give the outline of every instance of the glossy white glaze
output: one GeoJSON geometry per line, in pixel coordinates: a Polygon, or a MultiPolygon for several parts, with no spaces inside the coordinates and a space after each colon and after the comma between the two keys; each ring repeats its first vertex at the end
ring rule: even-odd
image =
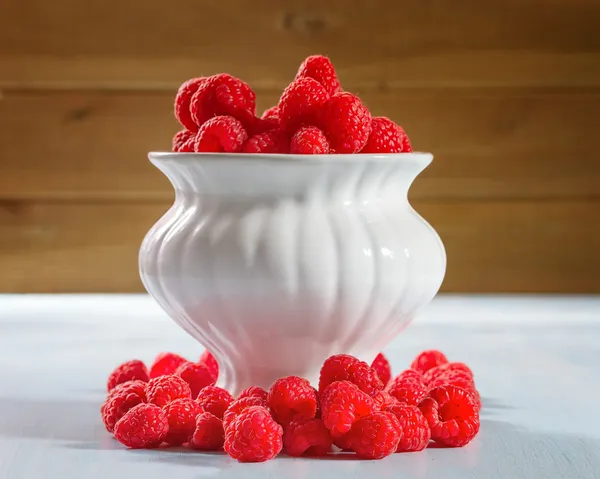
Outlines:
{"type": "Polygon", "coordinates": [[[147,290],[177,323],[215,354],[222,370],[221,383],[234,392],[255,383],[267,388],[277,377],[293,374],[315,380],[324,358],[345,351],[369,361],[411,321],[416,311],[434,297],[442,281],[446,264],[445,251],[437,234],[411,207],[406,196],[413,179],[432,161],[430,153],[392,155],[329,155],[316,157],[264,155],[150,154],[150,159],[171,181],[177,194],[174,205],[149,232],[140,249],[140,275],[147,290]]]}

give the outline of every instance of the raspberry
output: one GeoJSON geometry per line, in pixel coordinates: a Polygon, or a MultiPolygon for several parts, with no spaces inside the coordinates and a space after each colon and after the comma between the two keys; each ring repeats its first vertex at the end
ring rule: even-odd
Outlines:
{"type": "Polygon", "coordinates": [[[379,353],[371,364],[371,368],[375,370],[384,387],[384,388],[388,385],[391,378],[391,367],[389,362],[383,353],[379,353]]]}
{"type": "Polygon", "coordinates": [[[215,383],[218,378],[219,372],[219,366],[217,361],[210,351],[206,350],[200,357],[198,361],[199,364],[204,364],[208,368],[215,380],[215,383]]]}
{"type": "Polygon", "coordinates": [[[440,365],[448,362],[447,358],[442,352],[435,350],[427,350],[419,354],[412,362],[410,367],[424,374],[428,370],[440,365]]]}
{"type": "Polygon", "coordinates": [[[173,400],[181,398],[191,398],[190,386],[180,377],[172,375],[167,375],[165,376],[160,376],[149,381],[146,388],[146,398],[148,403],[151,403],[161,407],[165,406],[173,400]]]}
{"type": "Polygon", "coordinates": [[[194,152],[195,134],[187,130],[181,130],[174,135],[172,142],[172,150],[175,152],[194,152]]]}
{"type": "Polygon", "coordinates": [[[118,366],[110,375],[107,382],[107,390],[110,391],[116,386],[131,380],[138,380],[146,382],[149,380],[147,368],[141,360],[130,360],[118,366]]]}
{"type": "Polygon", "coordinates": [[[200,128],[197,134],[194,149],[197,152],[222,152],[233,153],[241,151],[244,144],[247,139],[247,133],[240,121],[230,116],[216,116],[205,122],[200,128]]]}
{"type": "Polygon", "coordinates": [[[350,440],[348,433],[342,434],[334,432],[331,432],[333,443],[336,446],[344,452],[353,452],[351,447],[350,440]]]}
{"type": "Polygon", "coordinates": [[[404,404],[397,404],[387,408],[387,411],[395,415],[400,424],[401,432],[401,438],[397,448],[396,452],[420,451],[428,445],[431,435],[430,429],[427,420],[418,407],[404,404]]]}
{"type": "Polygon", "coordinates": [[[305,379],[295,376],[289,376],[278,379],[269,390],[267,402],[271,409],[274,418],[281,424],[287,424],[294,417],[301,418],[314,418],[316,413],[317,405],[317,397],[309,382],[305,379]]]}
{"type": "Polygon", "coordinates": [[[334,68],[329,58],[321,55],[314,55],[306,58],[300,66],[295,78],[311,78],[319,82],[330,96],[340,91],[340,83],[338,79],[334,68]]]}
{"type": "Polygon", "coordinates": [[[402,127],[398,126],[401,130],[404,135],[403,134],[402,141],[402,147],[401,151],[404,153],[409,153],[413,151],[411,143],[409,138],[402,127]]]}
{"type": "Polygon", "coordinates": [[[267,400],[254,396],[248,396],[246,397],[237,399],[228,407],[223,416],[223,425],[226,432],[229,425],[241,412],[250,407],[255,406],[267,407],[267,400]]]}
{"type": "Polygon", "coordinates": [[[356,453],[357,457],[369,459],[380,459],[389,455],[393,454],[396,450],[401,437],[400,423],[394,414],[384,411],[378,411],[356,421],[345,439],[352,450],[356,453]]]}
{"type": "Polygon", "coordinates": [[[214,385],[216,380],[210,370],[205,364],[193,363],[183,363],[177,370],[175,374],[184,380],[188,384],[191,391],[191,397],[195,399],[203,388],[214,385]]]}
{"type": "Polygon", "coordinates": [[[320,371],[319,390],[322,393],[327,386],[336,381],[349,381],[357,385],[363,391],[372,397],[379,391],[383,389],[383,385],[375,370],[371,368],[368,364],[350,355],[345,354],[333,355],[325,361],[320,371]]]}
{"type": "Polygon", "coordinates": [[[205,412],[196,417],[195,429],[189,442],[189,446],[197,450],[210,451],[220,450],[223,446],[224,442],[224,430],[222,420],[209,412],[205,412]]]}
{"type": "Polygon", "coordinates": [[[114,430],[114,435],[117,440],[129,448],[151,448],[158,447],[163,441],[168,433],[169,427],[168,421],[164,411],[158,406],[151,404],[141,403],[129,410],[116,424],[114,430]]]}
{"type": "Polygon", "coordinates": [[[448,362],[432,368],[425,372],[424,377],[425,382],[428,384],[432,383],[434,379],[448,372],[460,371],[468,375],[472,378],[474,377],[472,370],[465,364],[460,362],[448,362]]]}
{"type": "Polygon", "coordinates": [[[371,132],[365,145],[362,149],[360,153],[398,153],[402,152],[403,139],[406,135],[402,129],[387,117],[374,117],[371,121],[371,132]]]}
{"type": "Polygon", "coordinates": [[[353,424],[356,420],[373,412],[374,408],[374,403],[371,397],[362,391],[354,384],[348,381],[336,381],[327,386],[321,395],[321,411],[323,422],[332,433],[343,434],[349,431],[353,424]]]}
{"type": "Polygon", "coordinates": [[[146,402],[145,391],[146,383],[138,380],[125,382],[112,389],[101,408],[102,419],[107,431],[112,432],[116,423],[125,413],[138,404],[146,402]]]}
{"type": "Polygon", "coordinates": [[[281,97],[278,105],[281,125],[285,130],[291,133],[295,131],[300,127],[306,125],[317,125],[319,114],[321,108],[329,98],[329,96],[323,86],[315,80],[311,78],[300,78],[291,83],[284,91],[281,97]]]}
{"type": "Polygon", "coordinates": [[[371,129],[371,116],[368,110],[357,96],[351,94],[346,92],[341,92],[334,95],[323,105],[320,119],[322,128],[329,140],[330,148],[339,154],[350,153],[356,153],[362,150],[367,142],[371,129]]]}
{"type": "Polygon", "coordinates": [[[431,438],[440,444],[452,447],[460,447],[465,445],[477,435],[480,425],[478,408],[472,396],[465,390],[455,386],[449,385],[436,388],[431,391],[428,397],[423,400],[419,407],[427,420],[431,431],[431,438]]]}
{"type": "Polygon", "coordinates": [[[174,374],[178,367],[182,364],[188,362],[186,359],[172,352],[164,352],[159,354],[158,354],[150,368],[149,375],[150,379],[165,375],[170,375],[174,374]]]}
{"type": "Polygon", "coordinates": [[[388,385],[388,390],[398,383],[401,383],[407,380],[410,381],[417,381],[425,386],[427,383],[424,378],[424,375],[419,372],[413,369],[408,369],[403,371],[391,381],[388,385]]]}
{"type": "Polygon", "coordinates": [[[397,404],[398,402],[396,398],[392,396],[386,391],[380,391],[373,397],[374,407],[374,411],[381,410],[386,410],[390,406],[397,404]]]}
{"type": "Polygon", "coordinates": [[[285,452],[291,456],[299,456],[303,455],[318,456],[327,454],[330,450],[333,443],[333,440],[329,431],[324,425],[321,419],[295,418],[284,428],[283,445],[285,452]]]}
{"type": "Polygon", "coordinates": [[[266,402],[269,393],[262,388],[257,386],[250,386],[242,391],[239,395],[237,399],[241,399],[245,397],[256,397],[262,399],[266,402]]]}
{"type": "Polygon", "coordinates": [[[189,398],[181,398],[173,401],[164,407],[165,414],[166,414],[169,426],[169,431],[164,441],[173,446],[177,446],[182,444],[188,442],[196,427],[196,417],[203,412],[202,407],[195,401],[189,398]]]}
{"type": "Polygon", "coordinates": [[[190,104],[192,97],[201,85],[205,83],[207,79],[203,77],[191,79],[185,82],[180,86],[176,96],[174,109],[177,120],[188,130],[194,133],[198,131],[198,126],[191,117],[190,110],[190,104]]]}
{"type": "Polygon", "coordinates": [[[465,372],[457,370],[449,370],[439,375],[429,383],[429,388],[432,389],[439,386],[449,384],[457,386],[467,390],[475,390],[475,384],[473,378],[465,372]]]}
{"type": "Polygon", "coordinates": [[[413,405],[417,405],[427,396],[428,388],[423,383],[413,379],[405,379],[402,381],[394,382],[393,386],[388,390],[389,394],[395,398],[398,402],[413,405]]]}
{"type": "Polygon", "coordinates": [[[323,132],[315,126],[307,126],[305,127],[301,127],[292,137],[290,145],[290,153],[295,154],[325,154],[329,153],[329,144],[323,132]]]}
{"type": "Polygon", "coordinates": [[[225,412],[234,399],[232,395],[229,392],[222,388],[214,386],[207,386],[200,391],[196,399],[205,411],[210,413],[221,419],[222,419],[225,412]]]}
{"type": "Polygon", "coordinates": [[[252,406],[242,411],[226,429],[224,449],[231,457],[241,462],[262,462],[273,458],[281,451],[283,430],[281,426],[275,422],[266,408],[259,406],[252,406]]]}
{"type": "Polygon", "coordinates": [[[268,119],[276,119],[278,123],[280,118],[279,113],[279,107],[277,106],[273,106],[264,111],[262,115],[261,114],[261,119],[265,120],[268,119]]]}
{"type": "Polygon", "coordinates": [[[242,150],[245,153],[279,153],[284,154],[289,152],[289,139],[287,134],[283,130],[276,128],[265,132],[256,134],[250,137],[245,144],[242,150]]]}
{"type": "Polygon", "coordinates": [[[255,114],[255,94],[245,82],[228,74],[223,73],[209,77],[206,81],[201,84],[192,97],[190,103],[190,110],[191,116],[198,128],[215,116],[231,116],[245,124],[251,121],[255,114]]]}

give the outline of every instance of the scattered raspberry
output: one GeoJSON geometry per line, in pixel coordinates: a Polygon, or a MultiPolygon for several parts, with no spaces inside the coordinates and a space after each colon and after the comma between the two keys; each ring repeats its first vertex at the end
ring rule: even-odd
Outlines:
{"type": "Polygon", "coordinates": [[[167,375],[154,378],[149,381],[146,388],[146,396],[147,402],[162,407],[166,406],[170,402],[180,398],[191,398],[191,392],[188,383],[180,377],[173,375],[167,375]]]}
{"type": "Polygon", "coordinates": [[[314,126],[308,126],[304,127],[301,127],[292,137],[290,145],[290,153],[295,154],[325,154],[329,153],[329,144],[325,135],[320,129],[314,126]]]}
{"type": "Polygon", "coordinates": [[[394,453],[398,446],[401,436],[400,424],[394,413],[383,411],[378,411],[360,419],[353,424],[346,440],[358,457],[369,459],[380,459],[394,453]]]}
{"type": "Polygon", "coordinates": [[[117,440],[129,448],[151,448],[158,447],[164,440],[168,432],[169,426],[167,418],[164,411],[159,407],[152,404],[141,403],[129,410],[116,424],[114,430],[114,435],[117,440]]]}
{"type": "Polygon", "coordinates": [[[165,414],[166,414],[169,426],[169,431],[165,439],[168,444],[174,446],[178,446],[189,441],[196,427],[196,417],[203,412],[202,407],[195,401],[189,398],[175,399],[164,407],[165,414]]]}
{"type": "Polygon", "coordinates": [[[461,362],[447,362],[435,367],[430,369],[423,375],[426,383],[428,384],[432,383],[434,379],[448,372],[452,372],[459,371],[466,374],[472,378],[474,377],[472,370],[465,364],[461,362]]]}
{"type": "Polygon", "coordinates": [[[320,55],[314,55],[306,58],[300,66],[295,79],[304,78],[312,78],[322,85],[330,96],[340,91],[340,83],[338,79],[332,63],[327,57],[320,55]]]}
{"type": "Polygon", "coordinates": [[[132,380],[118,385],[112,389],[101,408],[102,419],[107,431],[112,432],[117,421],[128,411],[135,406],[146,401],[145,392],[146,383],[138,380],[132,380]]]}
{"type": "Polygon", "coordinates": [[[247,133],[240,121],[231,116],[216,116],[205,122],[200,128],[197,134],[194,149],[197,152],[222,152],[233,153],[241,151],[244,144],[247,139],[247,133]]]}
{"type": "Polygon", "coordinates": [[[409,138],[402,127],[398,126],[403,134],[402,141],[402,147],[401,151],[404,153],[409,153],[413,151],[411,143],[409,138]]]}
{"type": "Polygon", "coordinates": [[[261,114],[261,119],[276,119],[279,123],[279,107],[277,106],[273,106],[264,111],[262,115],[261,114]]]}
{"type": "Polygon", "coordinates": [[[337,381],[328,385],[323,391],[321,395],[321,407],[323,423],[332,433],[343,434],[349,431],[355,421],[373,412],[374,408],[374,404],[372,398],[362,391],[354,384],[348,381],[337,381]]]}
{"type": "Polygon", "coordinates": [[[187,130],[181,130],[174,135],[172,142],[172,150],[175,152],[194,152],[195,134],[187,130]]]}
{"type": "Polygon", "coordinates": [[[439,375],[429,383],[429,388],[432,389],[439,386],[448,384],[457,386],[470,391],[476,389],[474,381],[472,377],[468,374],[462,371],[456,370],[448,370],[443,373],[439,375]]]}
{"type": "MultiPolygon", "coordinates": [[[[190,104],[192,97],[198,89],[207,79],[203,77],[199,78],[193,78],[183,83],[179,88],[175,101],[175,115],[178,121],[188,130],[194,133],[197,132],[199,125],[195,123],[190,114],[190,104]]],[[[181,151],[179,150],[174,150],[175,151],[181,151]]]]}
{"type": "Polygon", "coordinates": [[[419,407],[427,420],[431,431],[431,438],[439,444],[454,447],[464,446],[474,438],[478,432],[480,425],[478,409],[471,395],[465,389],[449,385],[436,388],[430,391],[429,396],[423,400],[419,407]]]}
{"type": "Polygon", "coordinates": [[[242,391],[239,395],[237,399],[241,399],[245,397],[256,397],[262,399],[266,402],[268,396],[268,392],[262,388],[257,386],[250,386],[242,391]]]}
{"type": "Polygon", "coordinates": [[[317,405],[317,397],[309,382],[305,379],[295,376],[288,376],[277,380],[270,389],[267,400],[276,421],[282,424],[287,424],[293,417],[300,418],[314,418],[316,413],[317,405]]]}
{"type": "Polygon", "coordinates": [[[284,154],[289,152],[289,137],[283,130],[276,128],[268,131],[256,134],[250,137],[245,144],[242,150],[245,153],[275,153],[284,154]]]}
{"type": "Polygon", "coordinates": [[[234,400],[233,396],[229,392],[222,388],[214,386],[207,386],[200,391],[196,399],[205,411],[210,413],[221,419],[222,419],[225,412],[234,400]]]}
{"type": "Polygon", "coordinates": [[[418,407],[404,404],[397,404],[387,408],[387,411],[395,415],[399,422],[401,431],[401,438],[397,448],[396,452],[420,451],[428,445],[431,435],[430,429],[427,420],[418,407]]]}
{"type": "Polygon", "coordinates": [[[124,390],[134,391],[137,394],[144,397],[145,401],[145,390],[148,383],[140,380],[131,380],[119,384],[109,391],[105,400],[109,399],[120,392],[124,390]]]}
{"type": "Polygon", "coordinates": [[[427,395],[428,389],[422,382],[412,379],[407,378],[402,381],[394,382],[392,387],[388,390],[389,394],[395,398],[398,402],[413,405],[418,405],[427,395]]]}
{"type": "Polygon", "coordinates": [[[273,458],[282,450],[282,443],[283,428],[273,419],[266,408],[259,406],[252,406],[242,411],[226,429],[224,449],[231,457],[241,462],[262,462],[273,458]]]}
{"type": "Polygon", "coordinates": [[[383,384],[379,378],[375,370],[371,368],[368,364],[350,355],[345,354],[333,355],[325,361],[320,371],[319,390],[322,393],[327,386],[336,381],[349,381],[357,385],[363,391],[372,397],[379,391],[383,389],[383,384]]]}
{"type": "Polygon", "coordinates": [[[333,441],[330,432],[324,425],[321,419],[295,418],[284,428],[283,445],[285,452],[291,456],[299,456],[303,455],[314,456],[326,455],[330,451],[333,441]]]}
{"type": "Polygon", "coordinates": [[[149,375],[150,379],[165,375],[170,375],[175,374],[175,372],[181,364],[188,362],[186,359],[172,352],[164,352],[159,354],[158,354],[150,368],[149,375]]]}
{"type": "Polygon", "coordinates": [[[440,365],[448,362],[447,358],[442,352],[435,350],[427,350],[419,354],[412,362],[410,367],[424,374],[428,370],[440,365]]]}
{"type": "Polygon", "coordinates": [[[191,392],[191,396],[194,400],[203,388],[214,385],[216,380],[208,367],[204,364],[190,362],[182,364],[177,370],[175,374],[186,382],[189,386],[191,392]]]}
{"type": "Polygon", "coordinates": [[[222,420],[209,412],[205,412],[196,417],[195,429],[188,445],[194,449],[206,451],[214,451],[219,450],[223,447],[224,441],[224,430],[222,420]]]}
{"type": "Polygon", "coordinates": [[[371,368],[375,370],[384,387],[384,388],[388,385],[391,378],[391,367],[389,362],[383,353],[379,353],[371,364],[371,368]]]}
{"type": "Polygon", "coordinates": [[[210,351],[206,350],[200,357],[198,361],[199,364],[204,364],[208,368],[215,380],[215,383],[218,378],[219,374],[219,366],[217,361],[210,351]]]}
{"type": "Polygon", "coordinates": [[[320,119],[323,130],[329,140],[330,146],[335,152],[340,154],[355,153],[361,151],[367,142],[371,129],[371,116],[368,110],[357,96],[351,94],[346,92],[341,92],[334,95],[323,105],[320,119]]]}
{"type": "Polygon", "coordinates": [[[320,109],[325,103],[329,97],[324,87],[319,83],[311,78],[301,78],[292,82],[284,91],[281,97],[278,105],[281,125],[285,130],[291,133],[295,131],[300,127],[306,125],[314,125],[318,124],[318,117],[320,109]]]}
{"type": "Polygon", "coordinates": [[[249,396],[240,398],[231,403],[231,404],[225,412],[223,416],[223,426],[226,431],[229,425],[241,412],[250,407],[255,406],[268,407],[266,399],[254,396],[249,396]]]}
{"type": "Polygon", "coordinates": [[[362,148],[361,153],[398,153],[402,152],[403,140],[406,135],[402,129],[387,117],[374,117],[371,121],[371,131],[364,147],[362,148]]]}
{"type": "Polygon", "coordinates": [[[396,398],[392,396],[386,391],[380,391],[373,397],[374,407],[374,411],[381,410],[386,410],[390,406],[397,404],[398,402],[396,398]]]}
{"type": "Polygon", "coordinates": [[[110,391],[116,386],[122,383],[132,380],[138,380],[146,382],[149,380],[147,368],[141,360],[130,360],[118,366],[109,376],[107,384],[107,390],[110,391]]]}

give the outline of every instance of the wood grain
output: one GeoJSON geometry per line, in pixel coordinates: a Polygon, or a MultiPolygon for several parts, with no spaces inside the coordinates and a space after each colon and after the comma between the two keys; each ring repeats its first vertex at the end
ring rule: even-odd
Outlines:
{"type": "MultiPolygon", "coordinates": [[[[448,269],[443,291],[498,292],[527,292],[600,293],[598,274],[600,267],[600,227],[597,220],[600,215],[600,201],[491,201],[487,202],[439,201],[417,201],[413,205],[438,231],[446,246],[448,257],[448,269]]],[[[0,291],[7,292],[117,292],[142,290],[137,271],[137,252],[143,236],[149,228],[167,209],[169,203],[70,203],[2,202],[0,208],[0,262],[3,266],[3,273],[0,277],[0,291]]]]}

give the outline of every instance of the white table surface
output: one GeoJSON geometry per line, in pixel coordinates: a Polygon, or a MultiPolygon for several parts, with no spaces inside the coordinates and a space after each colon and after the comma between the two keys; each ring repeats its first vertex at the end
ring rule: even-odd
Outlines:
{"type": "Polygon", "coordinates": [[[473,368],[483,400],[481,431],[475,441],[463,449],[429,449],[420,453],[396,454],[381,461],[357,461],[345,456],[322,459],[296,459],[283,456],[264,464],[239,464],[225,455],[196,453],[180,449],[128,451],[111,438],[101,424],[99,408],[105,394],[104,386],[108,373],[119,362],[135,357],[150,362],[156,353],[169,349],[196,359],[202,348],[174,324],[147,296],[0,296],[0,479],[77,478],[269,478],[310,479],[322,477],[350,478],[482,478],[600,478],[600,425],[598,402],[600,395],[600,297],[486,297],[440,296],[385,350],[396,372],[406,367],[413,355],[426,348],[440,348],[452,359],[466,362],[473,368]]]}

